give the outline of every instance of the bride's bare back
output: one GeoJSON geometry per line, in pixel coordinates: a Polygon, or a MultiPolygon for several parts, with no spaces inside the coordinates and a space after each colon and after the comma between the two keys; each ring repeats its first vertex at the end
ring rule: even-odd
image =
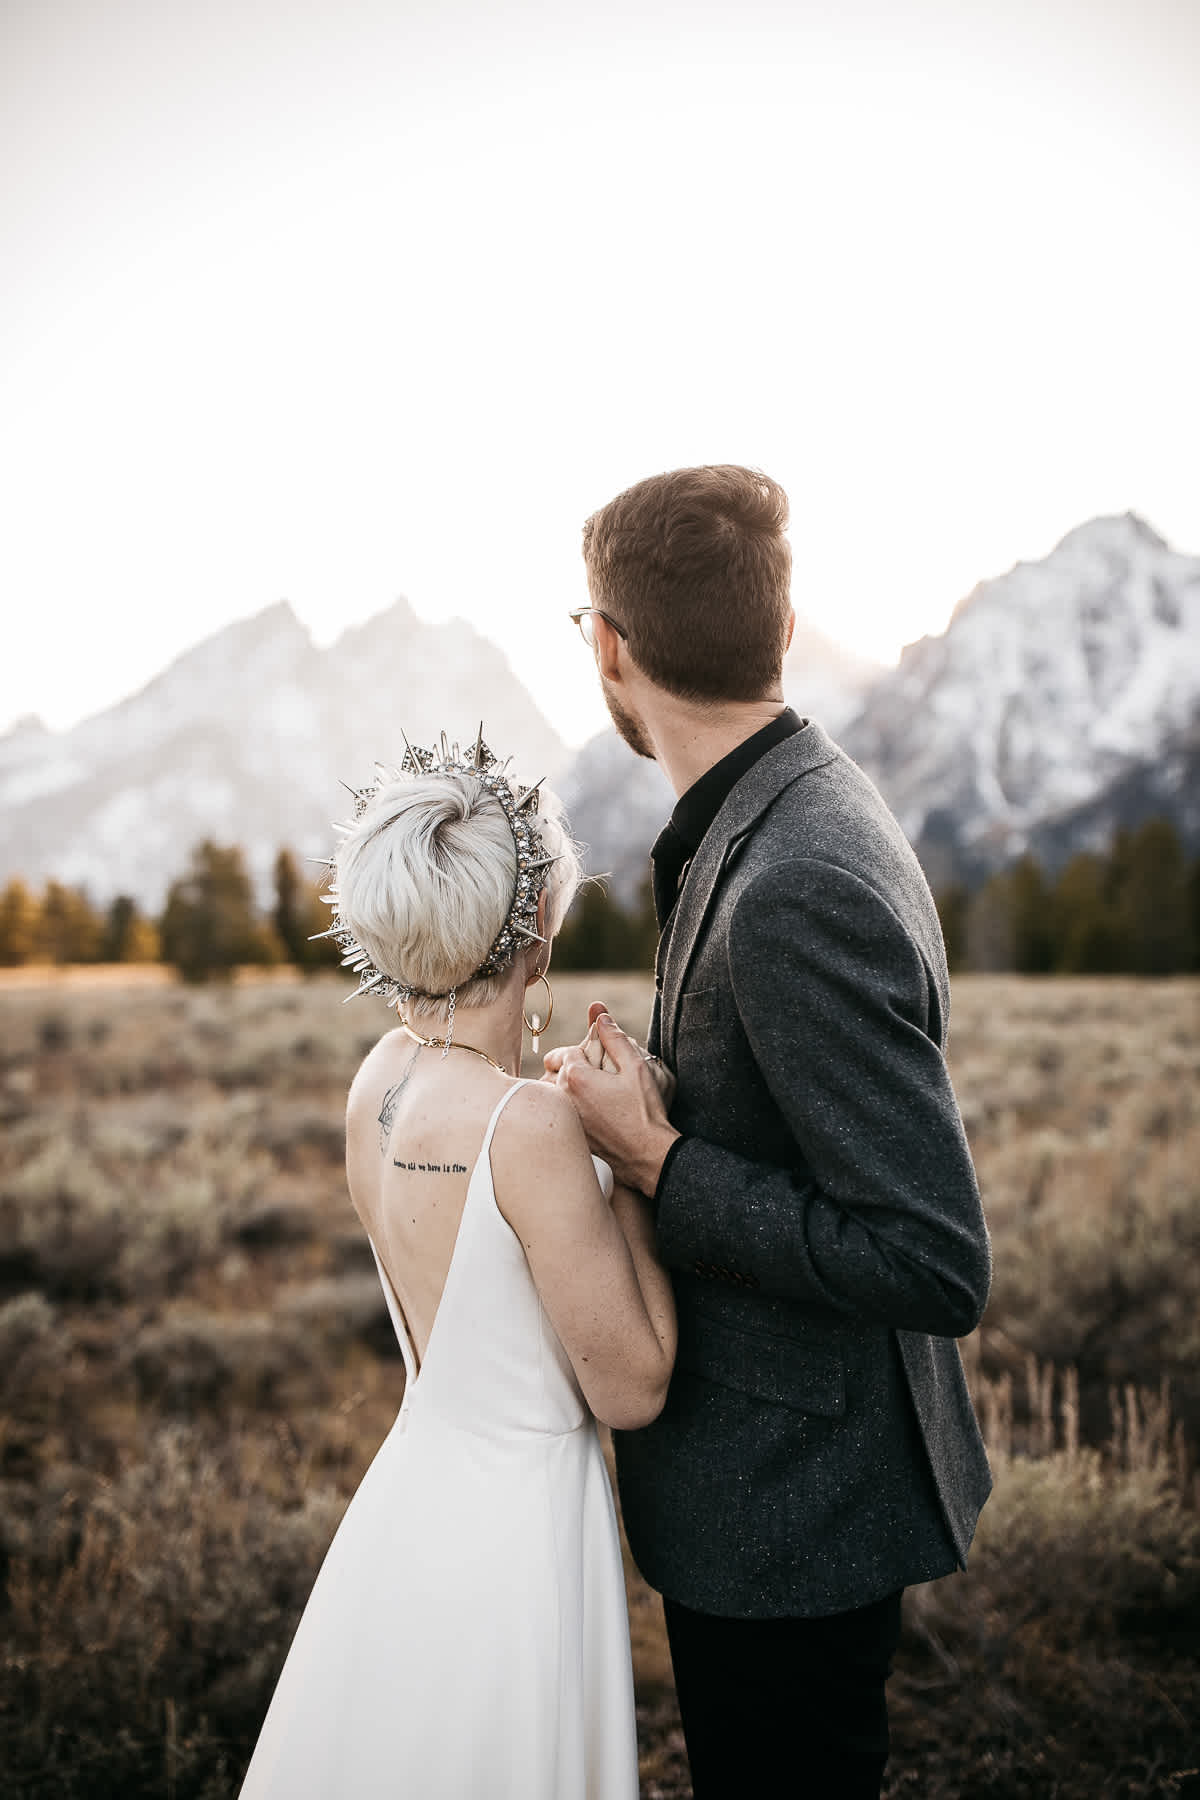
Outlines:
{"type": "MultiPolygon", "coordinates": [[[[497,1208],[519,1237],[540,1296],[592,1409],[604,1422],[625,1426],[646,1423],[661,1407],[674,1353],[673,1307],[668,1280],[655,1261],[645,1203],[619,1190],[611,1206],[603,1193],[577,1117],[567,1097],[546,1084],[529,1083],[503,1111],[491,1149],[491,1173],[497,1208]]],[[[490,1118],[511,1079],[459,1045],[446,1057],[397,1031],[387,1035],[367,1057],[352,1085],[347,1108],[347,1170],[352,1201],[376,1248],[404,1316],[418,1369],[423,1362],[455,1249],[468,1189],[490,1118]]]]}
{"type": "Polygon", "coordinates": [[[448,1079],[439,1051],[423,1048],[398,1031],[383,1038],[361,1066],[350,1092],[347,1113],[347,1168],[351,1199],[378,1252],[407,1320],[411,1344],[421,1365],[454,1251],[469,1183],[491,1113],[507,1079],[480,1060],[477,1068],[467,1068],[468,1054],[452,1055],[459,1079],[448,1079]]]}

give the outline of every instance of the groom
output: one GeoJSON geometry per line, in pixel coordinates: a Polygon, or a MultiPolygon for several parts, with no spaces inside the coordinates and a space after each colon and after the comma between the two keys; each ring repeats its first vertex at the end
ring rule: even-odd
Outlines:
{"type": "Polygon", "coordinates": [[[662,1595],[696,1800],[796,1792],[820,1800],[878,1796],[888,1743],[885,1691],[905,1587],[962,1567],[991,1480],[954,1340],[976,1326],[988,1295],[989,1245],[970,1156],[944,1061],[949,990],[937,913],[913,852],[873,785],[820,728],[783,704],[780,666],[792,632],[786,495],[765,476],[736,466],[684,469],[640,482],[588,519],[582,542],[592,605],[573,614],[593,651],[610,714],[626,743],[664,768],[679,801],[653,848],[653,886],[661,933],[649,1046],[678,1076],[669,1117],[634,1044],[594,1005],[607,1066],[595,1068],[580,1047],[547,1057],[581,1113],[593,1150],[655,1203],[660,1254],[673,1273],[679,1319],[679,1354],[665,1409],[647,1429],[614,1434],[624,1521],[637,1566],[662,1595]]]}

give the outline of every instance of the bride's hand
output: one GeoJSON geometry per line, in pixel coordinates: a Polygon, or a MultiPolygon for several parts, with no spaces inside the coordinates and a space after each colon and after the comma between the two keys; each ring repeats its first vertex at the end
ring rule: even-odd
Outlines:
{"type": "Polygon", "coordinates": [[[559,1046],[545,1053],[543,1059],[545,1073],[542,1079],[554,1084],[564,1059],[569,1052],[577,1051],[596,1067],[602,1066],[603,1052],[596,1035],[596,1019],[607,1010],[603,1003],[594,1002],[589,1005],[587,1034],[580,1044],[573,1046],[559,1046]]]}
{"type": "Polygon", "coordinates": [[[605,1009],[598,1003],[594,1003],[589,1010],[589,1029],[583,1041],[575,1046],[561,1046],[544,1053],[543,1060],[545,1072],[542,1079],[554,1085],[563,1062],[569,1051],[579,1053],[595,1068],[604,1067],[604,1052],[597,1035],[594,1015],[598,1016],[605,1009]]]}
{"type": "MultiPolygon", "coordinates": [[[[599,1069],[612,1070],[615,1066],[599,1041],[597,1022],[608,1011],[602,1002],[593,1002],[589,1007],[589,1027],[585,1039],[575,1048],[591,1066],[599,1069]]],[[[664,1108],[669,1109],[675,1094],[676,1078],[659,1058],[648,1053],[636,1040],[629,1038],[628,1042],[640,1053],[658,1088],[664,1108]]],[[[562,1046],[548,1052],[544,1055],[545,1080],[554,1083],[570,1046],[562,1046]]]]}

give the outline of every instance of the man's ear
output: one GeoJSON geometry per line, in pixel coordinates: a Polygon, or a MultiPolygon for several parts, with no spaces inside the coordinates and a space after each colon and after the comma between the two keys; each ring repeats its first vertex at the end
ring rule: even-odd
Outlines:
{"type": "Polygon", "coordinates": [[[610,682],[621,680],[619,660],[622,641],[619,634],[599,614],[593,614],[592,619],[598,670],[602,678],[610,682]]]}
{"type": "Polygon", "coordinates": [[[785,642],[785,655],[790,646],[794,632],[796,620],[796,614],[793,608],[790,613],[787,635],[785,642]]]}

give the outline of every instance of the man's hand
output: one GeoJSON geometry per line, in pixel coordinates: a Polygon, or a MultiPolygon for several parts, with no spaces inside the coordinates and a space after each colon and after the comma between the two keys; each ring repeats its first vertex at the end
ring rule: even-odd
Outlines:
{"type": "MultiPolygon", "coordinates": [[[[596,1066],[600,1066],[604,1052],[596,1034],[596,1025],[599,1018],[607,1014],[607,1008],[603,1002],[591,1002],[588,1011],[588,1034],[577,1048],[589,1054],[589,1060],[596,1066]]],[[[560,1066],[570,1047],[560,1046],[546,1053],[542,1058],[546,1072],[543,1078],[555,1084],[560,1066]]]]}
{"type": "Polygon", "coordinates": [[[589,1031],[583,1045],[549,1052],[544,1059],[548,1076],[568,1093],[581,1119],[591,1151],[609,1163],[617,1180],[650,1196],[654,1195],[666,1152],[679,1133],[670,1125],[653,1069],[636,1043],[616,1026],[601,1002],[589,1007],[589,1031]]]}

